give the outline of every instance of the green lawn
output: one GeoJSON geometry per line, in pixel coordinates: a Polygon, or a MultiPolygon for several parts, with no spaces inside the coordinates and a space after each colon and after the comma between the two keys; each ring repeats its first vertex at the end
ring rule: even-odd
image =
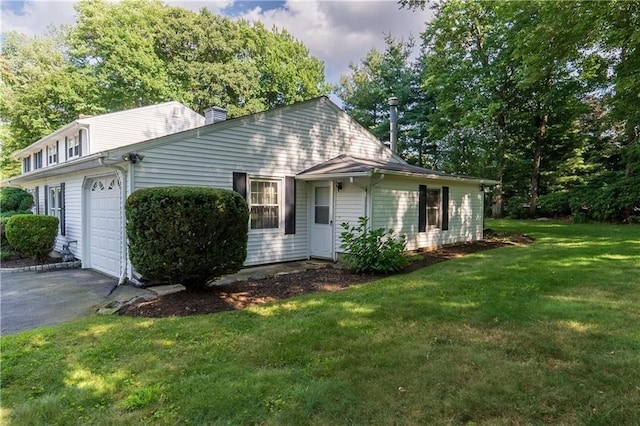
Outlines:
{"type": "Polygon", "coordinates": [[[640,226],[573,225],[550,222],[487,221],[489,228],[527,233],[538,240],[533,245],[505,247],[434,265],[407,275],[391,277],[335,293],[317,293],[243,311],[183,318],[153,319],[95,316],[68,324],[2,337],[1,423],[6,424],[354,424],[363,425],[378,424],[640,424],[640,226]]]}

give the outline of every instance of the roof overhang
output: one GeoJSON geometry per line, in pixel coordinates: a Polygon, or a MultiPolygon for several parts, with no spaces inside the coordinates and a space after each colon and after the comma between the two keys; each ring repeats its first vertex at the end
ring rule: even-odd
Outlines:
{"type": "Polygon", "coordinates": [[[108,157],[103,152],[94,154],[72,161],[62,163],[44,168],[31,172],[6,179],[1,183],[4,185],[11,185],[25,183],[33,180],[55,176],[94,168],[100,166],[102,161],[108,157]]]}
{"type": "Polygon", "coordinates": [[[315,181],[330,180],[345,179],[363,177],[371,177],[375,175],[392,175],[413,178],[465,183],[492,186],[499,184],[499,181],[488,179],[465,177],[449,175],[428,174],[407,172],[380,168],[374,168],[368,171],[364,171],[341,173],[302,173],[297,175],[294,179],[304,181],[315,181]]]}
{"type": "Polygon", "coordinates": [[[55,131],[49,134],[28,146],[19,151],[13,153],[13,157],[19,157],[24,154],[32,151],[37,149],[41,146],[48,144],[51,140],[56,138],[57,136],[65,133],[71,129],[76,128],[86,128],[88,125],[79,120],[74,120],[74,121],[55,131]]]}

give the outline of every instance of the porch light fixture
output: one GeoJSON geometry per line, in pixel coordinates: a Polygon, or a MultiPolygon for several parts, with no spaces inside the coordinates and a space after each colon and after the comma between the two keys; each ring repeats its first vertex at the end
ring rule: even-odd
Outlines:
{"type": "Polygon", "coordinates": [[[338,181],[337,183],[336,181],[336,188],[339,192],[340,191],[343,189],[343,183],[342,181],[338,181]]]}
{"type": "Polygon", "coordinates": [[[125,161],[131,162],[133,164],[137,163],[138,161],[142,161],[144,157],[145,156],[136,152],[130,152],[128,153],[127,153],[122,156],[122,160],[125,161]]]}
{"type": "Polygon", "coordinates": [[[480,187],[480,191],[483,192],[487,193],[491,192],[491,187],[487,185],[483,184],[481,184],[480,187]]]}

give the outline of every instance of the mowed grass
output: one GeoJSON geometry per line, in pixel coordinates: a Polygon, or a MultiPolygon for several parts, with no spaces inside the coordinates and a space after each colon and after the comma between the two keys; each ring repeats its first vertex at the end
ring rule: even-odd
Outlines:
{"type": "Polygon", "coordinates": [[[182,318],[152,319],[95,316],[68,324],[1,337],[2,424],[350,424],[367,425],[416,424],[640,424],[640,226],[582,225],[541,222],[487,221],[492,229],[522,232],[537,238],[533,245],[504,247],[435,265],[407,275],[394,276],[334,293],[317,293],[242,311],[182,318]]]}

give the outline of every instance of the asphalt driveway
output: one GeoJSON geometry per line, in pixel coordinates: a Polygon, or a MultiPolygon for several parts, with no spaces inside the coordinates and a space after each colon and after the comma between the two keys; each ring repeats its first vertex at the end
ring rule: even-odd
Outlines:
{"type": "Polygon", "coordinates": [[[105,303],[106,298],[117,284],[117,279],[103,275],[94,271],[83,269],[68,269],[48,272],[34,272],[4,273],[0,274],[0,333],[4,335],[43,326],[61,323],[95,312],[97,308],[105,303]]]}

